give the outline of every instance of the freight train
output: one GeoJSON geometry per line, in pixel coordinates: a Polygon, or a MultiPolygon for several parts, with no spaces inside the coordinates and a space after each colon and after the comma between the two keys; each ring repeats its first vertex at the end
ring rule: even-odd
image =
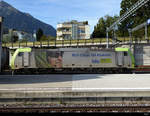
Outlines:
{"type": "Polygon", "coordinates": [[[132,71],[135,67],[135,63],[134,56],[129,48],[124,48],[106,49],[102,49],[82,48],[68,48],[48,49],[28,48],[19,48],[14,51],[9,52],[9,56],[10,62],[9,60],[11,70],[15,70],[17,72],[30,72],[34,73],[36,72],[41,73],[39,72],[48,73],[98,73],[111,73],[132,72],[132,71]]]}

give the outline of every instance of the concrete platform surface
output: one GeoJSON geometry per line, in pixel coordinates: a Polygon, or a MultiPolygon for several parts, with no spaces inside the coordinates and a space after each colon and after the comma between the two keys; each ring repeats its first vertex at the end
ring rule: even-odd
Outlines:
{"type": "Polygon", "coordinates": [[[150,89],[150,74],[86,74],[82,74],[80,75],[17,75],[13,76],[9,75],[0,75],[0,90],[32,90],[54,91],[59,91],[63,90],[76,91],[112,91],[116,90],[120,91],[126,91],[126,90],[130,91],[134,90],[134,91],[138,90],[145,91],[149,91],[150,89]]]}
{"type": "Polygon", "coordinates": [[[82,74],[84,75],[14,75],[16,76],[6,75],[0,76],[0,98],[52,98],[65,97],[70,98],[77,97],[131,97],[150,97],[150,74],[97,74],[92,74],[88,75],[82,74]]]}

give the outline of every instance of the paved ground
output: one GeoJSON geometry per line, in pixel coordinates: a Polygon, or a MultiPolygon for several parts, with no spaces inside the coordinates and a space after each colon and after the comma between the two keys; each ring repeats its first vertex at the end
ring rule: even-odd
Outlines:
{"type": "Polygon", "coordinates": [[[79,90],[83,91],[88,90],[99,90],[97,91],[103,90],[107,91],[108,90],[119,90],[123,91],[128,90],[128,91],[133,90],[150,90],[150,74],[117,74],[109,75],[111,74],[107,74],[103,75],[79,75],[73,76],[73,80],[77,80],[78,81],[73,81],[73,90],[79,90]]]}
{"type": "Polygon", "coordinates": [[[33,90],[37,89],[38,90],[40,88],[72,88],[72,75],[24,75],[18,76],[20,75],[14,76],[1,76],[0,74],[0,90],[7,89],[24,89],[22,88],[27,89],[35,89],[33,90]]]}
{"type": "Polygon", "coordinates": [[[89,75],[82,74],[84,75],[34,75],[14,76],[6,75],[4,76],[0,75],[0,90],[51,90],[66,89],[74,91],[84,91],[88,90],[91,91],[96,90],[94,91],[120,90],[124,91],[125,90],[145,90],[143,91],[148,90],[150,91],[150,74],[112,74],[114,75],[108,74],[93,74],[89,75]]]}

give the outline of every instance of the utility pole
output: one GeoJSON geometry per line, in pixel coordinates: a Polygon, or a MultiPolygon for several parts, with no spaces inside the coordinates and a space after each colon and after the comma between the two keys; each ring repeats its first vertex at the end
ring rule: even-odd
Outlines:
{"type": "Polygon", "coordinates": [[[130,37],[130,42],[131,44],[132,33],[144,27],[145,27],[145,40],[149,41],[148,40],[148,25],[150,25],[150,19],[147,20],[147,21],[139,25],[132,29],[128,29],[128,30],[130,37]]]}
{"type": "Polygon", "coordinates": [[[130,48],[131,50],[132,40],[132,30],[130,29],[128,29],[129,34],[130,38],[130,48]]]}
{"type": "MultiPolygon", "coordinates": [[[[116,22],[115,22],[108,28],[106,33],[107,33],[114,29],[115,27],[116,26],[120,23],[122,22],[130,16],[139,9],[150,1],[150,0],[138,0],[135,4],[128,9],[127,12],[126,12],[121,16],[120,16],[116,22]]],[[[145,32],[147,32],[147,27],[145,27],[145,32]]],[[[107,43],[107,49],[109,47],[109,43],[107,43]]]]}
{"type": "Polygon", "coordinates": [[[2,70],[2,63],[1,65],[2,61],[1,62],[2,59],[2,38],[3,30],[2,25],[3,19],[4,18],[0,17],[0,74],[2,70]]]}
{"type": "MultiPolygon", "coordinates": [[[[107,40],[107,44],[106,48],[109,48],[109,35],[107,30],[106,34],[107,40]]],[[[108,31],[108,28],[107,29],[108,31]]]]}
{"type": "Polygon", "coordinates": [[[146,23],[145,28],[145,40],[149,41],[148,40],[148,23],[146,23]]]}

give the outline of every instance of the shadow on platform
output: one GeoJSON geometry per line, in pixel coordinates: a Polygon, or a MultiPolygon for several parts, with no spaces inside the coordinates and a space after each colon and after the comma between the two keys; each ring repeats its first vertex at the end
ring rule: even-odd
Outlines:
{"type": "Polygon", "coordinates": [[[49,83],[64,82],[70,82],[74,81],[85,80],[94,79],[103,78],[104,74],[83,74],[79,75],[80,74],[76,75],[13,75],[15,76],[7,75],[0,75],[0,84],[29,84],[40,83],[38,84],[43,83],[49,83]]]}

